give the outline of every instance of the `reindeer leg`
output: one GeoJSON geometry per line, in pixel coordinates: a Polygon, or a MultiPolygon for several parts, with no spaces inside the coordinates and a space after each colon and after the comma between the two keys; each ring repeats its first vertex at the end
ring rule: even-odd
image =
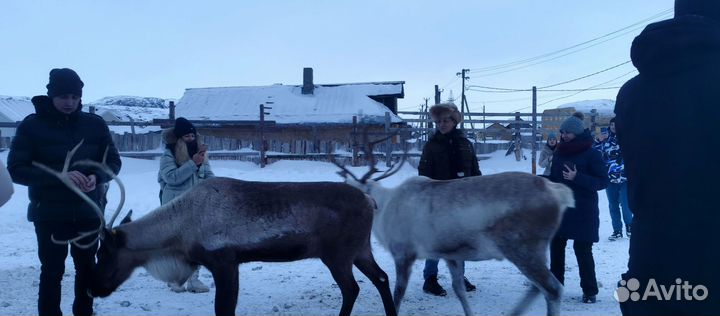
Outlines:
{"type": "Polygon", "coordinates": [[[385,311],[386,316],[393,316],[397,315],[390,290],[388,276],[378,265],[374,258],[369,245],[367,246],[359,255],[355,260],[354,264],[362,273],[370,279],[380,294],[385,311]]]}
{"type": "Polygon", "coordinates": [[[239,285],[239,274],[237,264],[218,264],[208,268],[212,274],[216,286],[215,291],[215,315],[235,315],[235,311],[238,299],[239,285]]]}
{"type": "Polygon", "coordinates": [[[349,316],[359,293],[359,287],[354,277],[352,269],[353,264],[347,258],[322,258],[322,262],[328,267],[334,279],[340,288],[343,300],[342,301],[342,306],[339,315],[342,316],[349,316]]]}
{"type": "Polygon", "coordinates": [[[395,263],[396,271],[396,283],[394,293],[395,310],[399,313],[401,303],[405,293],[410,275],[412,271],[412,265],[416,258],[414,254],[398,253],[393,254],[395,263]]]}
{"type": "Polygon", "coordinates": [[[547,242],[543,242],[538,244],[528,245],[522,245],[519,243],[514,243],[510,246],[499,245],[508,260],[512,262],[533,284],[534,288],[530,289],[522,300],[513,310],[510,315],[518,315],[525,311],[528,306],[537,295],[539,291],[545,296],[547,307],[547,315],[559,315],[560,301],[562,290],[562,285],[549,270],[547,266],[545,250],[547,246],[547,242]]]}
{"type": "Polygon", "coordinates": [[[454,291],[456,295],[460,301],[464,311],[465,315],[472,315],[472,312],[466,298],[466,290],[464,282],[464,261],[446,259],[447,266],[450,271],[452,278],[452,286],[454,291]]]}

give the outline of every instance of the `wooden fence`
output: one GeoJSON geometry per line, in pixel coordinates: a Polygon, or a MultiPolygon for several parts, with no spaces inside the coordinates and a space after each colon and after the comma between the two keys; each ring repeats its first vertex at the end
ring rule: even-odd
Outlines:
{"type": "MultiPolygon", "coordinates": [[[[324,160],[332,159],[347,160],[356,165],[362,162],[362,134],[363,126],[355,119],[350,133],[343,141],[312,138],[274,139],[272,133],[265,133],[265,147],[259,138],[247,139],[201,135],[201,141],[208,145],[209,154],[211,159],[237,159],[263,163],[261,151],[265,150],[267,162],[283,159],[324,160]]],[[[548,133],[541,126],[542,118],[549,116],[536,113],[516,113],[463,113],[466,118],[460,127],[475,144],[476,153],[481,160],[488,154],[500,150],[507,150],[514,141],[517,150],[524,147],[534,151],[531,161],[534,172],[535,153],[542,143],[542,135],[548,133]],[[505,142],[487,141],[497,137],[499,133],[510,133],[513,137],[505,142]],[[509,124],[512,129],[494,129],[484,128],[496,124],[509,124]]],[[[411,163],[415,163],[434,128],[427,112],[398,112],[403,118],[405,125],[398,127],[391,127],[389,114],[386,117],[384,127],[381,132],[374,132],[372,137],[376,139],[392,134],[400,135],[375,146],[374,155],[388,163],[404,153],[411,158],[411,163]]],[[[161,155],[163,148],[160,131],[141,134],[130,133],[120,134],[113,134],[113,140],[123,156],[153,159],[161,155]]],[[[151,122],[108,122],[108,125],[135,126],[168,126],[172,120],[155,120],[151,122]]],[[[227,121],[200,121],[206,128],[231,124],[227,121]]],[[[12,137],[0,137],[0,149],[9,147],[12,137]]],[[[16,127],[19,122],[13,123],[0,123],[0,127],[16,127]]],[[[278,133],[283,133],[281,124],[276,126],[272,123],[278,133]]],[[[594,131],[594,115],[591,120],[594,131]]]]}

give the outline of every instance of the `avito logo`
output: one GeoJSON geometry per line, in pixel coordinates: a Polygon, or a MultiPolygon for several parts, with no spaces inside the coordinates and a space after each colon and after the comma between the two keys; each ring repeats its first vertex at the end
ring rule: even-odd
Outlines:
{"type": "Polygon", "coordinates": [[[692,285],[687,281],[677,278],[674,284],[667,286],[663,284],[658,285],[655,279],[650,279],[642,294],[639,292],[640,288],[640,282],[633,277],[626,281],[624,280],[620,281],[620,287],[617,288],[614,294],[615,299],[620,302],[646,300],[649,298],[653,298],[659,301],[680,300],[686,300],[690,301],[695,300],[700,301],[706,299],[708,295],[708,288],[702,285],[692,285]]]}

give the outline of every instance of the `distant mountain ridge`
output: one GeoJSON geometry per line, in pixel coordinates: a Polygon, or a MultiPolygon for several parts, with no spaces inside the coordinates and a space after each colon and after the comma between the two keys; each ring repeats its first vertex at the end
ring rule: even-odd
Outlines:
{"type": "Polygon", "coordinates": [[[88,103],[88,105],[94,105],[99,107],[108,106],[121,106],[134,107],[157,108],[164,109],[168,108],[170,101],[177,101],[173,99],[166,99],[154,97],[123,96],[112,96],[110,97],[105,97],[95,101],[88,103]]]}

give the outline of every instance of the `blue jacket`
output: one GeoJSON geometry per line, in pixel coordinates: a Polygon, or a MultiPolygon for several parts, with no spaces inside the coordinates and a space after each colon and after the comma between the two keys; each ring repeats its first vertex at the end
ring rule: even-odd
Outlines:
{"type": "Polygon", "coordinates": [[[621,150],[615,133],[610,132],[607,138],[601,142],[596,142],[593,147],[601,152],[603,159],[608,167],[608,175],[611,183],[623,183],[627,181],[625,174],[624,163],[621,150]]]}

